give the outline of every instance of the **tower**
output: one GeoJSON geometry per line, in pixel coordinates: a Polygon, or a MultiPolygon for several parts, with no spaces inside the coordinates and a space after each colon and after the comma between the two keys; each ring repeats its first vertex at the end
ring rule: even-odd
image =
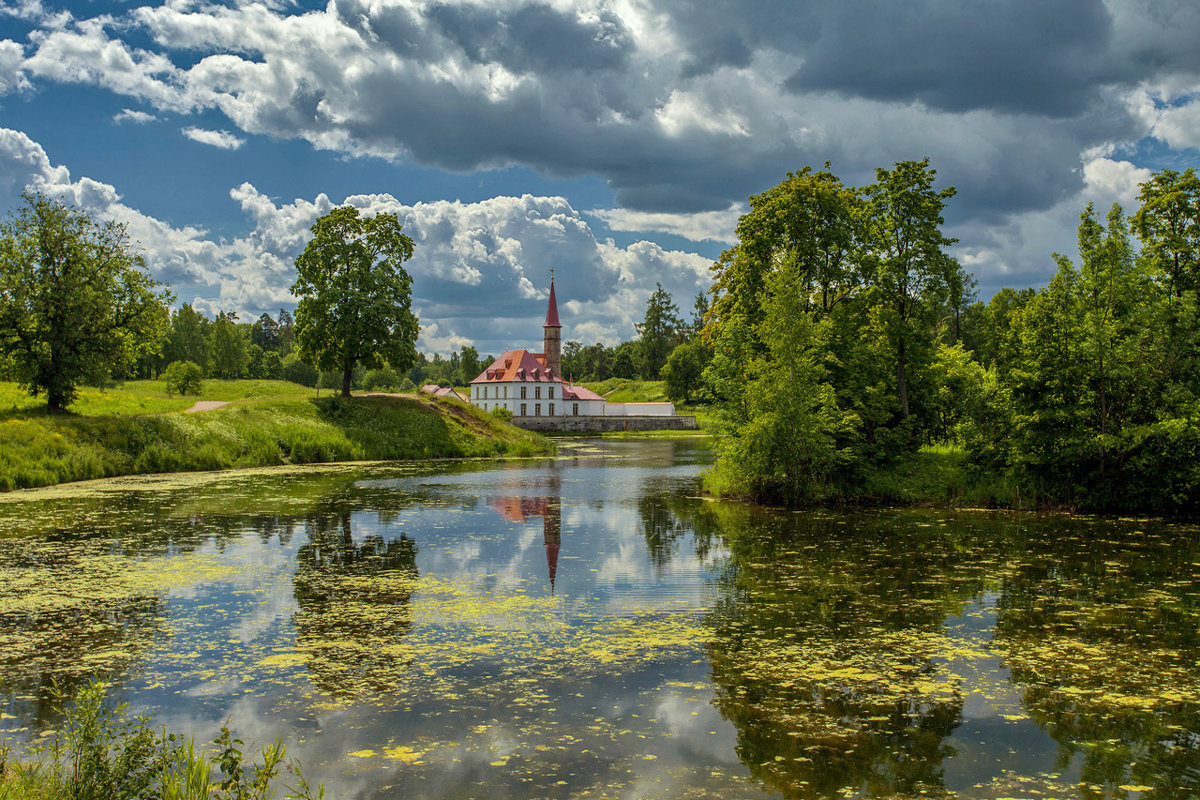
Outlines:
{"type": "Polygon", "coordinates": [[[544,330],[544,352],[547,366],[552,372],[553,377],[561,378],[561,328],[558,315],[553,277],[551,273],[551,280],[549,298],[544,330]]]}

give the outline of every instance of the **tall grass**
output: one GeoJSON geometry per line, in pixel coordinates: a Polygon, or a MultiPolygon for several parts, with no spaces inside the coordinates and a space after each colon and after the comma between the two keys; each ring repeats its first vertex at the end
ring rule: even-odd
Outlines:
{"type": "Polygon", "coordinates": [[[105,683],[94,681],[80,690],[72,703],[59,702],[58,711],[63,720],[47,743],[33,747],[24,759],[14,758],[11,750],[0,742],[0,800],[131,800],[151,797],[166,800],[272,800],[281,788],[290,800],[310,800],[324,796],[324,786],[311,786],[294,763],[287,762],[285,748],[280,738],[261,748],[259,760],[246,756],[243,740],[234,737],[226,724],[212,744],[212,749],[196,748],[195,739],[153,729],[145,717],[128,718],[126,705],[114,706],[107,700],[105,683]],[[295,779],[295,786],[281,785],[280,774],[286,770],[295,779]]]}

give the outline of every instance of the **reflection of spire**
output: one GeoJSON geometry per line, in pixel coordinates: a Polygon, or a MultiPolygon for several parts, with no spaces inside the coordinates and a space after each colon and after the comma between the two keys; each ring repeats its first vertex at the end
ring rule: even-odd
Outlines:
{"type": "Polygon", "coordinates": [[[559,498],[555,497],[549,500],[543,521],[544,527],[544,544],[546,552],[551,590],[553,595],[555,582],[558,556],[561,544],[561,504],[559,498]]]}

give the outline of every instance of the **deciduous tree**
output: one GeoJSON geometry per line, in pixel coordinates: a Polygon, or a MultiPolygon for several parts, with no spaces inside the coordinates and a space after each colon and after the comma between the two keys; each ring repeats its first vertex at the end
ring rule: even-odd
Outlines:
{"type": "Polygon", "coordinates": [[[116,223],[98,224],[82,211],[40,194],[23,194],[23,204],[0,225],[0,349],[11,358],[12,369],[21,384],[34,396],[45,394],[50,409],[65,409],[75,398],[78,385],[89,378],[106,377],[114,370],[126,370],[144,351],[157,346],[167,326],[169,294],[148,274],[143,258],[134,252],[124,227],[116,223]]]}
{"type": "Polygon", "coordinates": [[[354,207],[340,207],[318,219],[312,227],[313,238],[296,261],[297,278],[291,290],[300,298],[296,314],[296,335],[302,357],[323,370],[338,370],[342,376],[342,396],[349,397],[355,365],[378,369],[385,362],[402,372],[416,361],[415,345],[419,329],[418,319],[411,313],[411,278],[402,263],[413,256],[414,245],[392,213],[363,218],[354,207]]]}

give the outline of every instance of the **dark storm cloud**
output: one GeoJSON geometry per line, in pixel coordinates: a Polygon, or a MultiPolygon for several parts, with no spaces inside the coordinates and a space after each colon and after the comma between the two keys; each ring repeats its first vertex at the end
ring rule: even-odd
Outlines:
{"type": "Polygon", "coordinates": [[[1101,0],[983,0],[979,2],[879,2],[859,0],[827,6],[819,36],[804,53],[805,64],[785,82],[794,91],[832,91],[847,95],[889,101],[917,101],[948,112],[981,109],[1054,116],[1076,115],[1096,101],[1100,86],[1120,77],[1121,66],[1112,59],[1113,25],[1109,13],[1101,0]]]}
{"type": "Polygon", "coordinates": [[[549,72],[580,69],[613,69],[622,65],[629,49],[624,28],[619,19],[609,13],[603,13],[594,24],[583,24],[576,18],[541,4],[527,4],[512,10],[491,9],[474,5],[453,5],[440,3],[428,8],[427,17],[447,39],[459,47],[474,62],[479,64],[498,63],[515,72],[549,72]]]}

